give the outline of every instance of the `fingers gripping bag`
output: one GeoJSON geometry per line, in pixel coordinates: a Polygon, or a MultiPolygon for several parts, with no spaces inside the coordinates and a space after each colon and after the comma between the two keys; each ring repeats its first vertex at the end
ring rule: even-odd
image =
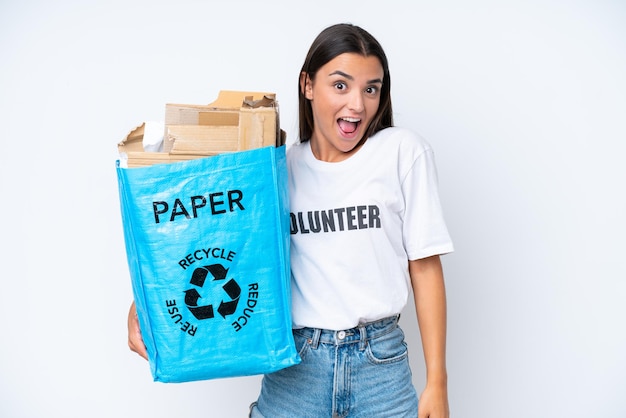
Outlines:
{"type": "Polygon", "coordinates": [[[134,297],[143,339],[147,349],[153,380],[163,382],[180,382],[268,373],[296,364],[300,361],[294,345],[291,328],[289,248],[289,218],[285,145],[278,147],[271,146],[174,163],[127,169],[116,163],[125,243],[134,297]]]}

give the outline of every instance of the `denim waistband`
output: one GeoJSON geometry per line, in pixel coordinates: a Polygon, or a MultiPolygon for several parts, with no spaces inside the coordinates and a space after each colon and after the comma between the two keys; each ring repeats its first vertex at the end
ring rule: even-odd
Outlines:
{"type": "Polygon", "coordinates": [[[338,345],[358,343],[363,347],[367,341],[381,336],[393,331],[397,326],[400,315],[390,317],[372,322],[363,324],[353,328],[344,330],[330,330],[314,328],[302,328],[293,330],[294,333],[308,339],[306,340],[315,349],[320,343],[325,344],[338,345]]]}

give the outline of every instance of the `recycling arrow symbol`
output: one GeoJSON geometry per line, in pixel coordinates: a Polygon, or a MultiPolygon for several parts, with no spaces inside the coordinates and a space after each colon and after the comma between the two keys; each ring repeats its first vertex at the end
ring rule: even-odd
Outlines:
{"type": "Polygon", "coordinates": [[[241,288],[233,278],[225,282],[228,270],[220,264],[213,264],[197,268],[193,271],[190,282],[193,287],[185,291],[185,303],[190,311],[196,319],[200,320],[209,319],[214,317],[214,308],[212,304],[198,306],[198,301],[203,298],[197,288],[203,288],[207,278],[210,274],[212,278],[211,282],[220,284],[223,283],[222,288],[229,298],[228,300],[222,300],[217,308],[217,312],[225,319],[227,315],[231,315],[235,313],[241,292],[241,288]]]}

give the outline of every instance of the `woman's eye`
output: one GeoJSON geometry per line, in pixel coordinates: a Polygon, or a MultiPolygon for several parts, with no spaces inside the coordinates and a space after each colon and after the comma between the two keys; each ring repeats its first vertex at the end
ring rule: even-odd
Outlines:
{"type": "Polygon", "coordinates": [[[339,82],[335,83],[335,88],[339,90],[345,90],[347,87],[345,83],[343,82],[339,82]]]}
{"type": "Polygon", "coordinates": [[[378,87],[372,86],[367,88],[366,89],[366,93],[371,95],[375,95],[378,91],[378,87]]]}

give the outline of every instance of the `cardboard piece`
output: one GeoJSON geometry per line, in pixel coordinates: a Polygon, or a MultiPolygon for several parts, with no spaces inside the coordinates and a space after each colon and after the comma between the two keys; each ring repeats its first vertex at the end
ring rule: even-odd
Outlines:
{"type": "Polygon", "coordinates": [[[146,151],[143,140],[147,130],[146,122],[135,128],[118,145],[118,150],[129,168],[155,164],[182,161],[225,153],[249,150],[266,146],[280,146],[285,144],[286,134],[280,129],[278,104],[274,93],[235,91],[220,91],[217,99],[208,105],[166,104],[165,115],[165,125],[161,152],[146,151]]]}

